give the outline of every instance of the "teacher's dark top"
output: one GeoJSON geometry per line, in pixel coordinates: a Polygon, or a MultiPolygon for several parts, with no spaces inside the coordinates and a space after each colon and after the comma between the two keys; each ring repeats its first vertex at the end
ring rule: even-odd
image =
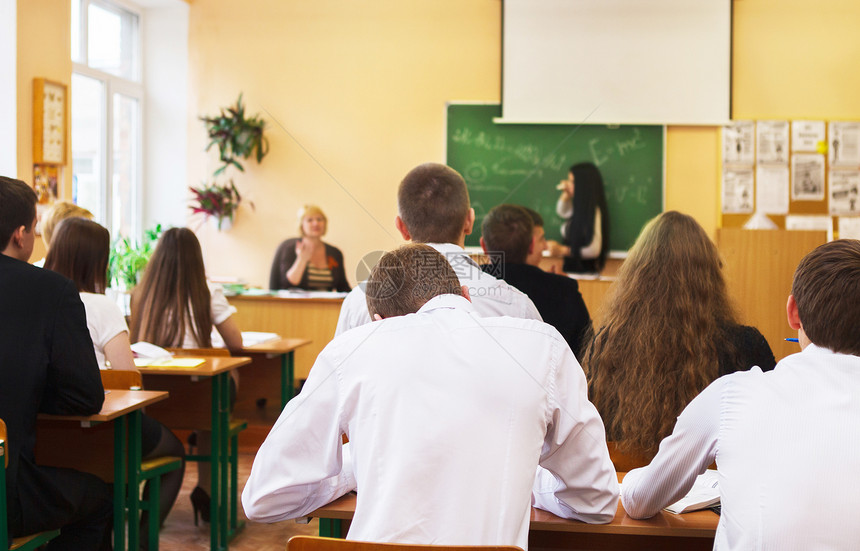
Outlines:
{"type": "MultiPolygon", "coordinates": [[[[290,284],[286,274],[297,258],[295,247],[302,238],[291,238],[281,243],[276,251],[271,269],[269,286],[271,290],[296,288],[309,290],[307,268],[303,274],[302,278],[298,285],[290,284]]],[[[324,243],[327,267],[331,270],[333,280],[332,287],[335,291],[347,292],[351,289],[346,277],[342,252],[337,248],[324,243]]]]}
{"type": "Polygon", "coordinates": [[[589,313],[578,288],[578,282],[566,276],[546,272],[538,267],[526,264],[497,263],[483,265],[482,268],[485,272],[503,280],[528,295],[538,310],[543,320],[556,328],[567,342],[575,356],[579,358],[583,335],[591,324],[589,313]]]}

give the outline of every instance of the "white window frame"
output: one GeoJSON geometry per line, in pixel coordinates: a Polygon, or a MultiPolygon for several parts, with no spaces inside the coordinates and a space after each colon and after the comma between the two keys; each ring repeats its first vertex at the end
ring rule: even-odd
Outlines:
{"type": "Polygon", "coordinates": [[[101,108],[105,126],[100,146],[102,153],[101,180],[102,204],[101,212],[93,214],[109,228],[113,228],[113,162],[114,94],[118,93],[137,100],[139,105],[136,138],[137,145],[134,162],[136,169],[136,185],[133,191],[134,208],[130,225],[132,235],[125,237],[138,238],[142,233],[143,199],[143,187],[144,177],[143,168],[144,128],[144,86],[142,74],[143,60],[142,38],[144,21],[143,11],[137,6],[124,0],[71,0],[80,3],[80,43],[81,61],[72,60],[72,72],[100,81],[104,86],[104,100],[101,108]],[[88,8],[91,3],[106,9],[119,7],[136,15],[138,19],[138,27],[133,45],[136,62],[134,68],[137,80],[133,81],[88,66],[88,8]]]}

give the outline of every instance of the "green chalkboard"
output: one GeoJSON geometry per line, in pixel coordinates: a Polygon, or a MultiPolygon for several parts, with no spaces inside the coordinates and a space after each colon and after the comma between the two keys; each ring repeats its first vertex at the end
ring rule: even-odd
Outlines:
{"type": "Polygon", "coordinates": [[[477,219],[474,233],[467,237],[466,245],[477,246],[482,219],[488,210],[501,203],[521,204],[537,210],[543,216],[548,239],[560,240],[562,220],[554,210],[559,193],[555,186],[567,176],[570,165],[588,160],[598,166],[604,181],[611,223],[610,248],[614,251],[626,251],[633,243],[644,224],[663,210],[664,127],[653,125],[569,125],[497,124],[492,120],[502,114],[499,104],[448,104],[447,109],[447,164],[460,172],[466,180],[477,219]]]}

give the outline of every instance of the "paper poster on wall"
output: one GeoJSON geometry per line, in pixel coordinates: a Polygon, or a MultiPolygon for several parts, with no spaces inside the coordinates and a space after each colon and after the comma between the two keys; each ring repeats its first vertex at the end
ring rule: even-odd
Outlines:
{"type": "Polygon", "coordinates": [[[766,214],[787,214],[789,209],[789,171],[787,166],[781,165],[758,165],[756,169],[756,199],[757,211],[766,214]]]}
{"type": "Polygon", "coordinates": [[[860,239],[860,217],[840,217],[838,220],[838,230],[840,239],[860,239]]]}
{"type": "Polygon", "coordinates": [[[754,161],[754,131],[755,125],[753,121],[736,121],[730,125],[724,126],[722,134],[723,144],[723,164],[729,164],[752,165],[754,161]]]}
{"type": "Polygon", "coordinates": [[[860,189],[860,171],[854,170],[831,170],[829,173],[829,213],[836,215],[860,215],[860,197],[858,197],[858,189],[860,189]]]}
{"type": "Polygon", "coordinates": [[[825,125],[824,121],[792,121],[791,125],[792,151],[817,151],[823,153],[826,147],[825,134],[825,125]]]}
{"type": "Polygon", "coordinates": [[[753,171],[750,169],[725,169],[722,175],[722,212],[728,214],[751,213],[753,210],[753,189],[754,185],[753,176],[753,171]]]}
{"type": "Polygon", "coordinates": [[[762,163],[788,163],[789,125],[787,120],[767,120],[756,122],[756,152],[757,162],[762,163]]]}
{"type": "Polygon", "coordinates": [[[789,215],[785,217],[786,230],[821,230],[827,232],[827,241],[833,240],[833,225],[832,218],[827,215],[789,215]]]}
{"type": "Polygon", "coordinates": [[[820,201],[824,199],[825,171],[824,154],[793,154],[792,159],[792,166],[791,175],[792,179],[791,192],[791,200],[799,200],[820,201]]]}
{"type": "Polygon", "coordinates": [[[829,143],[828,152],[828,160],[830,165],[847,165],[860,166],[860,122],[840,122],[837,121],[829,123],[828,128],[829,143]]]}

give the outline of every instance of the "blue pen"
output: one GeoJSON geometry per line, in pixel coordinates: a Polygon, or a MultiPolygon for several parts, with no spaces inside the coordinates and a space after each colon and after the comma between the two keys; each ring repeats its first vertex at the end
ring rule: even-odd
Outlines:
{"type": "Polygon", "coordinates": [[[799,342],[797,338],[785,338],[785,341],[791,342],[795,342],[795,343],[799,342]]]}

